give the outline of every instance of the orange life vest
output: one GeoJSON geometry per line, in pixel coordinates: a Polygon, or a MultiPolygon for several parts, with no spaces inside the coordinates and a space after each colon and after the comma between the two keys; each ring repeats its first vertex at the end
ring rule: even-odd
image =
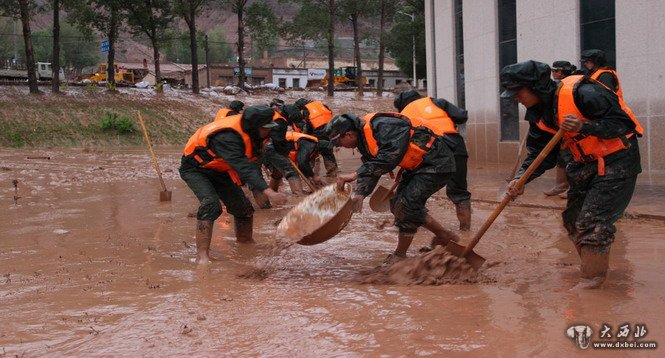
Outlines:
{"type": "Polygon", "coordinates": [[[455,124],[447,113],[442,109],[436,105],[430,97],[425,97],[414,101],[408,104],[400,113],[408,117],[415,128],[417,125],[428,127],[436,134],[440,136],[447,134],[458,133],[455,124]]]}
{"type": "Polygon", "coordinates": [[[235,112],[234,110],[227,108],[221,108],[217,113],[214,120],[215,121],[219,120],[223,118],[228,117],[230,112],[235,112]]]}
{"type": "Polygon", "coordinates": [[[209,139],[220,131],[227,130],[231,130],[236,132],[242,137],[245,148],[245,155],[251,163],[257,159],[253,155],[253,150],[252,141],[248,134],[243,131],[241,124],[241,119],[242,115],[238,114],[218,119],[198,129],[192,137],[188,140],[183,153],[186,157],[192,158],[198,163],[200,168],[208,168],[218,172],[227,172],[235,184],[242,185],[239,175],[227,162],[213,151],[208,145],[209,139]]]}
{"type": "MultiPolygon", "coordinates": [[[[292,131],[288,131],[285,137],[287,141],[292,142],[294,146],[294,150],[290,151],[289,157],[294,163],[298,164],[297,160],[298,142],[301,139],[306,139],[318,143],[318,138],[310,135],[305,134],[292,131]]],[[[312,153],[312,156],[316,156],[317,153],[312,153]]]]}
{"type": "MultiPolygon", "coordinates": [[[[422,164],[424,155],[425,155],[430,151],[423,149],[414,143],[410,141],[409,146],[404,156],[399,164],[400,167],[407,170],[413,170],[422,164]]],[[[374,136],[371,121],[379,115],[384,115],[387,113],[369,113],[362,118],[365,122],[363,129],[364,136],[371,156],[375,157],[378,153],[378,144],[374,136]]],[[[414,127],[409,118],[398,113],[389,113],[387,114],[403,120],[411,126],[410,135],[413,136],[414,131],[414,127]]],[[[432,135],[426,146],[429,150],[437,137],[436,135],[432,135]]]]}
{"type": "Polygon", "coordinates": [[[309,112],[309,118],[308,118],[311,123],[314,130],[327,124],[333,117],[332,113],[322,102],[318,101],[314,101],[309,103],[304,106],[309,112]]]}
{"type": "Polygon", "coordinates": [[[285,117],[281,115],[278,111],[274,111],[274,114],[272,119],[276,122],[279,121],[284,121],[284,123],[287,123],[287,121],[285,117]]]}
{"type": "MultiPolygon", "coordinates": [[[[633,132],[624,137],[608,139],[603,139],[595,136],[582,134],[573,132],[564,132],[563,147],[570,149],[575,161],[584,163],[598,161],[598,175],[602,177],[605,173],[604,157],[624,149],[628,148],[627,138],[631,137],[633,132]]],[[[559,127],[563,122],[565,116],[572,113],[582,120],[588,120],[581,113],[574,101],[574,92],[578,84],[585,77],[582,75],[573,75],[562,79],[557,94],[557,114],[559,127]]],[[[639,136],[643,136],[643,128],[626,105],[621,97],[618,98],[621,107],[631,119],[635,126],[634,132],[639,136]]],[[[552,129],[548,128],[542,121],[538,121],[538,127],[549,132],[556,132],[552,129]]]]}
{"type": "Polygon", "coordinates": [[[621,86],[619,79],[619,77],[616,71],[609,69],[601,69],[603,68],[596,70],[590,77],[591,79],[598,80],[599,77],[604,73],[609,73],[613,75],[617,82],[616,90],[615,92],[622,100],[623,98],[623,94],[621,86]]]}

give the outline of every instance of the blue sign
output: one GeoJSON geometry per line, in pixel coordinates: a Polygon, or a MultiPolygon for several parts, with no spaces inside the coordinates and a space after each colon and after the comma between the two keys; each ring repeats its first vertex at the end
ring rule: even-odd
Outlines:
{"type": "Polygon", "coordinates": [[[100,50],[104,53],[108,53],[109,51],[109,40],[102,40],[100,50]]]}

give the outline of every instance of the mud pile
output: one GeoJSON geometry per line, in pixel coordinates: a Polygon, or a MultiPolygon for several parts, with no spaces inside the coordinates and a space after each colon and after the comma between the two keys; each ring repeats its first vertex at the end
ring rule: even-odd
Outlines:
{"type": "Polygon", "coordinates": [[[362,273],[360,277],[360,282],[368,284],[386,284],[409,285],[432,285],[474,283],[478,282],[478,274],[465,260],[455,256],[444,250],[442,246],[438,246],[431,251],[414,257],[408,258],[390,265],[381,266],[369,272],[362,273]]]}
{"type": "Polygon", "coordinates": [[[336,191],[336,185],[332,184],[325,187],[308,196],[288,213],[280,223],[278,227],[278,237],[284,237],[291,240],[297,240],[311,233],[320,227],[334,216],[343,207],[347,200],[349,194],[345,192],[336,191]]]}

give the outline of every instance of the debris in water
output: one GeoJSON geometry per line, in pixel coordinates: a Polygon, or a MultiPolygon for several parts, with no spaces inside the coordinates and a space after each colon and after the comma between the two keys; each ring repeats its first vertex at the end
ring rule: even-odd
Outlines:
{"type": "Polygon", "coordinates": [[[18,196],[18,180],[14,179],[12,182],[14,189],[14,195],[13,197],[14,205],[17,205],[18,201],[18,198],[19,200],[20,196],[18,196]]]}
{"type": "Polygon", "coordinates": [[[69,231],[68,230],[60,229],[56,229],[52,232],[55,234],[59,235],[63,235],[69,233],[69,231]]]}
{"type": "Polygon", "coordinates": [[[446,251],[443,247],[438,246],[431,251],[421,255],[405,259],[390,265],[381,266],[371,271],[367,272],[361,274],[361,282],[370,284],[427,285],[455,284],[466,283],[473,283],[478,282],[478,273],[463,259],[455,256],[446,251]]]}

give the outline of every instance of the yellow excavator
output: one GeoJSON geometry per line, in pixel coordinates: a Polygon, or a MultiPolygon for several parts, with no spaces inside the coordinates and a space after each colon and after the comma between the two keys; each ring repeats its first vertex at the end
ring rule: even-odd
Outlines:
{"type": "MultiPolygon", "coordinates": [[[[364,75],[358,82],[357,75],[357,67],[342,67],[334,70],[334,83],[335,87],[347,86],[351,87],[364,86],[367,84],[367,79],[364,75]]],[[[321,82],[323,86],[326,86],[328,82],[328,75],[327,73],[321,82]]]]}
{"type": "MultiPolygon", "coordinates": [[[[136,78],[134,72],[120,67],[116,64],[114,64],[114,74],[115,82],[118,83],[132,84],[136,83],[136,78]]],[[[105,63],[100,64],[97,72],[93,75],[87,78],[89,80],[95,82],[101,82],[107,80],[107,64],[105,63]]]]}

